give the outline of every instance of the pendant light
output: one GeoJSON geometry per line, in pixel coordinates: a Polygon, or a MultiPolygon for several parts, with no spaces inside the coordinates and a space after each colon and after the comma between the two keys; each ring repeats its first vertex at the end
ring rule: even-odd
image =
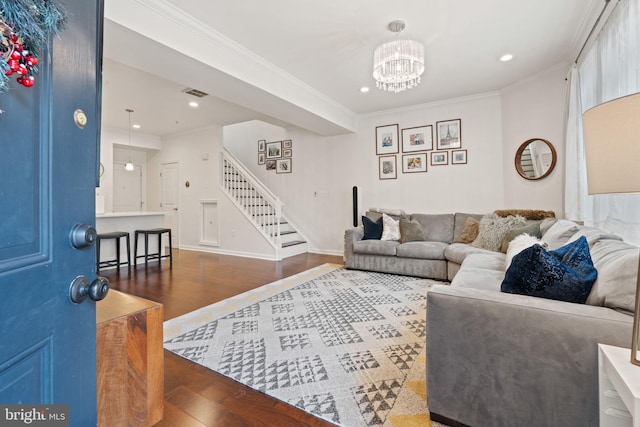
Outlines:
{"type": "Polygon", "coordinates": [[[129,160],[125,165],[125,170],[128,171],[134,171],[134,166],[131,160],[131,113],[135,110],[129,109],[125,109],[128,113],[129,117],[128,131],[129,143],[129,160]]]}

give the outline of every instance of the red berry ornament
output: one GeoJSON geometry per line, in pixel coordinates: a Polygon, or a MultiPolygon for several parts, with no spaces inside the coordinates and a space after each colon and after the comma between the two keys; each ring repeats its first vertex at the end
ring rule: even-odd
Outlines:
{"type": "Polygon", "coordinates": [[[11,32],[10,36],[8,36],[6,40],[10,40],[5,52],[9,53],[5,57],[7,60],[8,69],[4,73],[5,75],[10,76],[17,73],[17,82],[26,87],[32,87],[35,83],[35,79],[33,75],[36,71],[34,67],[38,64],[38,60],[35,56],[30,54],[29,50],[24,49],[24,46],[20,43],[20,39],[17,34],[11,32]]]}

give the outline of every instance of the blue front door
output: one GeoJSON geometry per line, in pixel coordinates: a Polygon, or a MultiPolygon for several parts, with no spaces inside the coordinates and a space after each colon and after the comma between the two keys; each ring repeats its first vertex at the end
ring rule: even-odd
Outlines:
{"type": "Polygon", "coordinates": [[[71,301],[68,289],[76,277],[83,276],[92,281],[95,277],[95,247],[74,248],[69,235],[76,224],[95,225],[95,192],[100,123],[100,83],[102,31],[102,0],[66,0],[61,3],[66,10],[67,26],[59,35],[52,37],[40,60],[35,86],[29,88],[16,84],[12,75],[11,91],[0,93],[0,239],[0,404],[69,404],[70,426],[91,426],[96,424],[95,302],[89,299],[79,304],[71,301]]]}

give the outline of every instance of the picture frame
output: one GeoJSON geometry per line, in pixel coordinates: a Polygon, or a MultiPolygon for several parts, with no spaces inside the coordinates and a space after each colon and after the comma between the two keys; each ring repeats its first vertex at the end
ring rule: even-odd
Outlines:
{"type": "Polygon", "coordinates": [[[288,158],[284,159],[280,159],[276,160],[276,173],[280,174],[283,173],[291,173],[292,164],[292,160],[291,158],[288,158]]]}
{"type": "Polygon", "coordinates": [[[429,125],[402,129],[402,152],[404,153],[433,150],[433,127],[429,125]]]}
{"type": "Polygon", "coordinates": [[[416,154],[408,154],[402,156],[402,173],[410,173],[427,172],[427,153],[420,153],[416,154]]]}
{"type": "Polygon", "coordinates": [[[398,124],[390,124],[392,125],[378,126],[376,128],[376,154],[379,155],[392,154],[399,153],[398,130],[398,124]]]}
{"type": "Polygon", "coordinates": [[[379,156],[379,180],[392,179],[397,179],[397,155],[391,155],[389,156],[379,156]]]}
{"type": "Polygon", "coordinates": [[[265,153],[263,152],[259,152],[258,155],[258,165],[264,165],[265,163],[265,153]]]}
{"type": "Polygon", "coordinates": [[[282,141],[278,141],[274,142],[270,142],[266,144],[266,159],[274,159],[281,158],[282,156],[282,141]]]}
{"type": "Polygon", "coordinates": [[[266,148],[266,140],[258,140],[258,152],[265,152],[266,148]]]}
{"type": "Polygon", "coordinates": [[[452,155],[451,162],[453,165],[460,164],[467,164],[467,151],[466,149],[464,150],[452,150],[452,155]]]}
{"type": "Polygon", "coordinates": [[[292,148],[292,140],[284,140],[283,143],[283,148],[292,148]]]}
{"type": "Polygon", "coordinates": [[[284,158],[288,158],[292,157],[292,149],[283,149],[283,156],[284,158]]]}
{"type": "Polygon", "coordinates": [[[430,152],[430,162],[432,166],[444,165],[448,165],[448,156],[449,152],[447,151],[438,151],[434,152],[430,152]]]}
{"type": "Polygon", "coordinates": [[[461,119],[454,119],[452,120],[440,121],[436,122],[437,136],[437,150],[457,149],[462,147],[461,130],[461,119]]]}
{"type": "Polygon", "coordinates": [[[266,170],[276,170],[276,160],[266,160],[266,170]]]}

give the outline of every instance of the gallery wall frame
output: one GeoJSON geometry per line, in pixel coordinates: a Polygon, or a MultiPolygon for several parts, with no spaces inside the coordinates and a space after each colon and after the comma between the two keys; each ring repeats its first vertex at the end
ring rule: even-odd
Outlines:
{"type": "Polygon", "coordinates": [[[462,147],[461,124],[461,119],[454,119],[452,120],[440,121],[436,122],[437,138],[437,150],[457,149],[462,147]]]}
{"type": "Polygon", "coordinates": [[[376,154],[379,155],[394,154],[399,153],[399,136],[398,131],[399,127],[398,124],[390,124],[392,125],[376,126],[376,154]]]}
{"type": "Polygon", "coordinates": [[[430,153],[430,162],[432,166],[448,165],[449,163],[448,158],[449,152],[447,151],[436,151],[430,153]]]}
{"type": "Polygon", "coordinates": [[[282,156],[282,141],[276,141],[274,142],[270,142],[266,144],[266,158],[268,159],[272,159],[281,158],[282,156]]]}
{"type": "Polygon", "coordinates": [[[265,152],[266,148],[266,140],[258,140],[258,152],[265,152]]]}
{"type": "Polygon", "coordinates": [[[414,154],[407,154],[402,156],[402,173],[410,173],[427,172],[427,153],[418,153],[414,154]]]}
{"type": "Polygon", "coordinates": [[[452,150],[452,153],[451,164],[456,165],[463,164],[467,164],[467,150],[452,150]]]}
{"type": "Polygon", "coordinates": [[[390,179],[397,179],[397,155],[390,155],[388,156],[379,156],[379,179],[383,180],[390,179]]]}
{"type": "Polygon", "coordinates": [[[402,129],[402,152],[404,153],[433,150],[433,126],[429,125],[402,129]]]}
{"type": "Polygon", "coordinates": [[[284,159],[277,159],[276,162],[276,173],[280,174],[283,173],[291,173],[292,171],[292,160],[291,158],[288,158],[284,159]]]}
{"type": "Polygon", "coordinates": [[[261,165],[265,164],[265,153],[263,152],[259,152],[258,155],[258,165],[261,165]]]}

